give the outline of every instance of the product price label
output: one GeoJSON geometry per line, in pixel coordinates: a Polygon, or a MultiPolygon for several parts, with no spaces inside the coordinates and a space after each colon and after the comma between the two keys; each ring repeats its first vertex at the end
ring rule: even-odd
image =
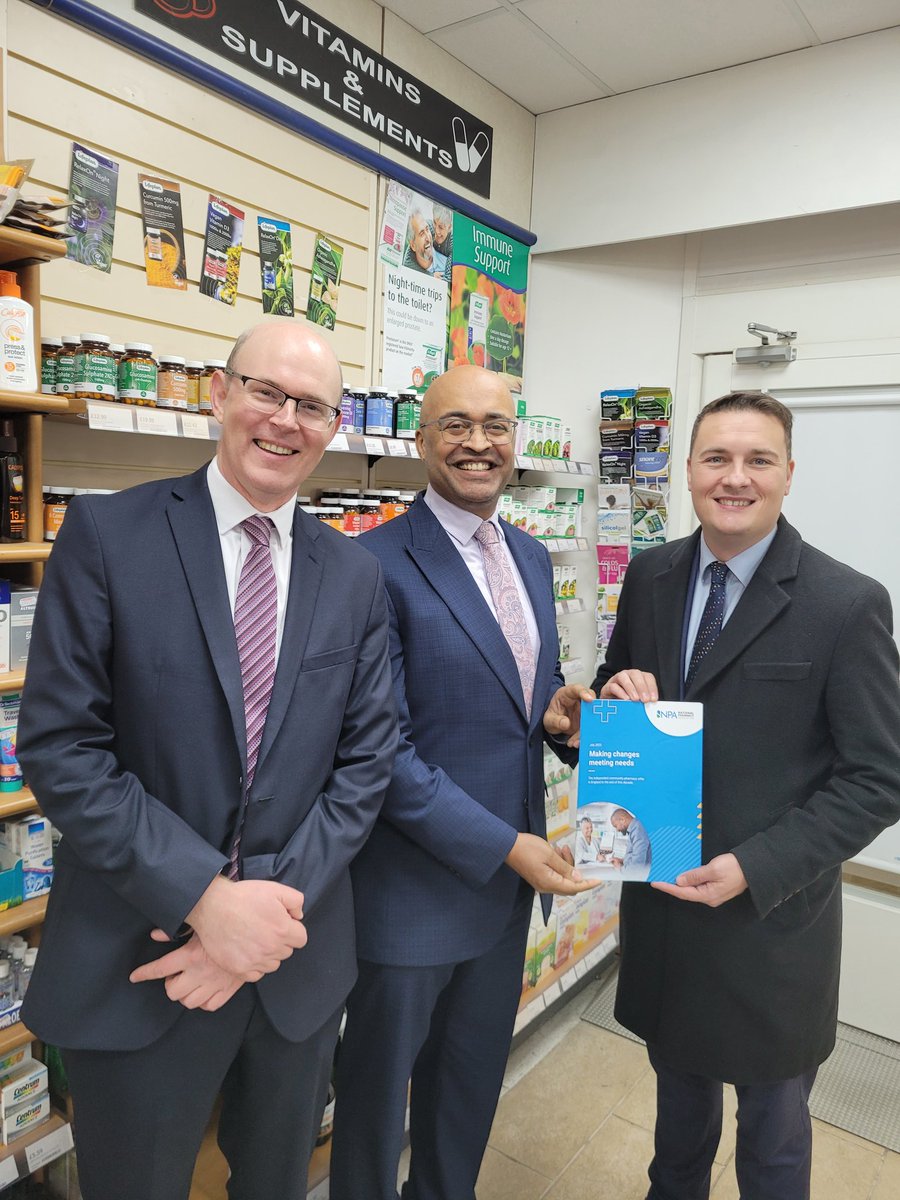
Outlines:
{"type": "Polygon", "coordinates": [[[87,407],[89,428],[94,429],[123,432],[134,432],[134,414],[132,410],[117,405],[98,403],[88,403],[87,407]]]}
{"type": "Polygon", "coordinates": [[[407,443],[402,440],[390,439],[386,442],[390,456],[408,457],[407,443]]]}
{"type": "Polygon", "coordinates": [[[377,437],[365,437],[364,442],[366,449],[366,453],[374,455],[383,455],[384,451],[383,441],[377,437]]]}
{"type": "Polygon", "coordinates": [[[341,452],[349,452],[350,448],[346,434],[338,433],[333,438],[328,447],[329,450],[341,452]]]}
{"type": "Polygon", "coordinates": [[[181,419],[182,433],[184,437],[206,440],[211,439],[209,420],[206,416],[191,414],[182,414],[181,419]]]}
{"type": "Polygon", "coordinates": [[[18,1169],[14,1157],[11,1155],[0,1162],[0,1188],[4,1188],[18,1179],[19,1175],[18,1169]]]}
{"type": "Polygon", "coordinates": [[[137,430],[141,433],[178,437],[177,419],[174,412],[161,412],[157,410],[139,409],[136,414],[137,430]]]}
{"type": "Polygon", "coordinates": [[[73,1141],[71,1125],[67,1123],[24,1149],[29,1173],[50,1162],[73,1148],[73,1141]]]}

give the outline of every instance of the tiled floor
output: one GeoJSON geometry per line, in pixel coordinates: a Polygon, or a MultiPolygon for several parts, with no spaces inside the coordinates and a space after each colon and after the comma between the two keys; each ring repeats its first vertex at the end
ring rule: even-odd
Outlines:
{"type": "MultiPolygon", "coordinates": [[[[477,1192],[478,1200],[595,1200],[606,1196],[621,1200],[645,1200],[647,1185],[646,1169],[651,1156],[654,1113],[654,1077],[642,1046],[579,1019],[600,988],[592,983],[558,1014],[523,1039],[512,1054],[477,1192]]],[[[812,1200],[897,1200],[900,1195],[900,1155],[815,1120],[812,1200]]],[[[717,1159],[711,1200],[739,1200],[733,1166],[734,1138],[734,1097],[728,1092],[725,1128],[717,1159]]],[[[191,1200],[223,1200],[226,1171],[210,1138],[199,1161],[191,1200]]]]}
{"type": "MultiPolygon", "coordinates": [[[[645,1200],[647,1185],[646,1168],[651,1156],[654,1112],[654,1078],[643,1047],[578,1019],[595,993],[586,989],[559,1015],[514,1050],[478,1188],[478,1200],[596,1200],[599,1195],[622,1200],[645,1200]]],[[[900,1194],[900,1155],[815,1120],[812,1200],[896,1200],[900,1194]]],[[[733,1165],[734,1138],[733,1091],[726,1106],[726,1125],[716,1163],[712,1200],[739,1200],[733,1165]]]]}

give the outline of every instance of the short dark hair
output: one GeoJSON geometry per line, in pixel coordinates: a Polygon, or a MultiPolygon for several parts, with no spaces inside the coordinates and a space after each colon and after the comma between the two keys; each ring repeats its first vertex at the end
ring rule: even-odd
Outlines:
{"type": "Polygon", "coordinates": [[[783,403],[764,391],[739,391],[726,394],[707,403],[697,416],[692,428],[689,450],[689,456],[692,452],[699,428],[705,417],[722,412],[735,411],[755,411],[774,418],[782,425],[784,431],[788,461],[791,457],[792,429],[792,413],[783,403]]]}

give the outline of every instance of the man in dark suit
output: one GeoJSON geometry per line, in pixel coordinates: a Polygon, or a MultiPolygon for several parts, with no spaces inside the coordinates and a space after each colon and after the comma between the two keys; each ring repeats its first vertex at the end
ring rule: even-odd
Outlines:
{"type": "Polygon", "coordinates": [[[737,1173],[741,1196],[751,1200],[808,1200],[812,1135],[807,1100],[818,1067],[834,1046],[840,958],[841,865],[900,816],[900,688],[889,597],[883,586],[808,546],[780,514],[792,477],[790,411],[765,393],[732,393],[706,405],[693,427],[687,477],[701,529],[689,538],[641,553],[629,565],[607,661],[593,684],[602,697],[641,701],[685,699],[704,703],[703,865],[668,885],[624,884],[621,909],[622,956],[616,1010],[617,1020],[646,1040],[657,1078],[657,1126],[649,1196],[653,1200],[706,1200],[722,1119],[722,1080],[735,1084],[738,1098],[737,1173]]]}
{"type": "Polygon", "coordinates": [[[73,502],[47,568],[34,629],[18,742],[23,766],[43,810],[62,832],[41,951],[23,1014],[35,1034],[62,1047],[75,1105],[80,1181],[85,1200],[187,1200],[193,1165],[217,1093],[224,1095],[218,1140],[229,1163],[231,1200],[305,1198],[307,1166],[324,1104],[341,1007],[356,974],[349,864],[370,831],[388,782],[397,735],[381,571],[370,555],[301,512],[296,489],[318,463],[336,429],[341,393],[340,365],[319,333],[294,322],[261,325],[240,338],[212,385],[213,411],[222,428],[215,460],[194,475],[73,502]]]}
{"type": "Polygon", "coordinates": [[[411,1164],[404,1200],[471,1200],[498,1099],[518,1004],[534,889],[571,894],[589,887],[545,839],[543,735],[554,737],[562,756],[572,759],[582,687],[562,686],[549,557],[541,544],[496,517],[497,503],[514,467],[515,407],[506,385],[488,370],[464,365],[440,377],[426,393],[417,444],[428,471],[429,486],[405,515],[360,539],[384,568],[391,628],[391,657],[401,723],[401,743],[382,815],[353,868],[361,976],[348,1001],[347,1027],[339,1054],[331,1200],[390,1200],[395,1197],[409,1081],[411,1164]]]}

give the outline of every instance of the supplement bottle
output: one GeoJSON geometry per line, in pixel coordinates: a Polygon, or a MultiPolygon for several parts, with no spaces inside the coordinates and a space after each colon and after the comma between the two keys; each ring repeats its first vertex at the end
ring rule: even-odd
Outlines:
{"type": "Polygon", "coordinates": [[[62,339],[42,336],[41,343],[41,393],[45,395],[55,395],[57,391],[57,357],[62,348],[62,339]]]}
{"type": "Polygon", "coordinates": [[[199,394],[200,382],[204,369],[204,362],[196,360],[187,360],[185,366],[187,385],[187,412],[199,413],[199,394]]]}
{"type": "Polygon", "coordinates": [[[184,357],[173,355],[160,355],[157,383],[157,407],[180,410],[187,410],[187,377],[184,357]]]}
{"type": "Polygon", "coordinates": [[[157,395],[157,380],[158,368],[152,352],[152,345],[144,343],[126,343],[125,353],[119,365],[118,376],[118,397],[120,401],[139,406],[155,406],[157,395]]]}
{"type": "Polygon", "coordinates": [[[212,408],[210,392],[212,378],[217,370],[223,370],[227,364],[224,360],[205,360],[203,371],[199,383],[199,412],[208,416],[212,416],[212,408]]]}
{"type": "Polygon", "coordinates": [[[62,334],[62,347],[57,353],[56,390],[57,395],[73,397],[75,393],[77,352],[82,340],[77,335],[69,334],[62,334]]]}
{"type": "Polygon", "coordinates": [[[0,963],[0,1013],[8,1011],[12,1006],[15,1000],[14,991],[14,982],[11,975],[11,965],[9,961],[4,959],[0,963]]]}
{"type": "Polygon", "coordinates": [[[50,485],[49,489],[45,488],[44,504],[43,508],[44,526],[44,540],[51,542],[55,541],[66,514],[69,501],[75,493],[75,489],[68,487],[59,487],[50,485]]]}
{"type": "Polygon", "coordinates": [[[116,397],[117,383],[117,365],[115,357],[110,348],[110,339],[105,335],[97,333],[82,333],[81,344],[76,354],[75,372],[76,376],[74,393],[76,398],[113,401],[116,397]]]}

